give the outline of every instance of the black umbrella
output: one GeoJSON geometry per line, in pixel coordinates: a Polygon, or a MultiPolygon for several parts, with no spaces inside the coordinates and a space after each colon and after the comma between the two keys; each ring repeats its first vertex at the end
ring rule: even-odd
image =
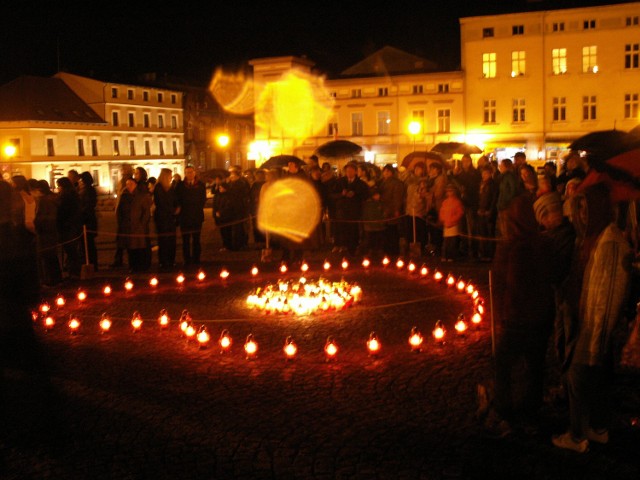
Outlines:
{"type": "Polygon", "coordinates": [[[362,151],[362,147],[353,142],[346,140],[335,140],[324,143],[317,148],[315,152],[318,155],[327,158],[335,158],[346,157],[356,155],[362,151]]]}
{"type": "Polygon", "coordinates": [[[400,165],[410,170],[413,168],[417,162],[423,162],[427,166],[432,162],[436,161],[442,164],[445,162],[441,155],[435,152],[419,151],[415,151],[405,156],[400,165]]]}
{"type": "Polygon", "coordinates": [[[442,154],[444,156],[449,157],[455,154],[477,154],[482,153],[482,149],[474,145],[461,142],[440,142],[435,145],[430,151],[442,154]]]}
{"type": "Polygon", "coordinates": [[[602,130],[591,132],[580,137],[573,141],[569,146],[570,150],[586,152],[587,161],[591,167],[599,171],[603,171],[606,169],[605,162],[611,158],[633,149],[636,146],[640,146],[640,140],[632,133],[619,130],[613,129],[611,130],[602,130]]]}
{"type": "Polygon", "coordinates": [[[283,168],[287,166],[290,161],[296,162],[300,166],[306,165],[304,161],[298,157],[292,155],[283,154],[274,156],[271,157],[261,165],[261,168],[267,169],[278,168],[283,168]]]}
{"type": "Polygon", "coordinates": [[[225,169],[221,168],[213,168],[215,169],[210,169],[205,171],[200,174],[201,178],[208,179],[213,179],[217,177],[217,176],[221,176],[225,178],[229,176],[229,172],[225,169]]]}

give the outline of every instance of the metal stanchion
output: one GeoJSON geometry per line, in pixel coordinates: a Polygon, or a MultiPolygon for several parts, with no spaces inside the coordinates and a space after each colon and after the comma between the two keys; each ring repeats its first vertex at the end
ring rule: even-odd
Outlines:
{"type": "Polygon", "coordinates": [[[85,279],[89,278],[93,275],[94,271],[94,265],[90,264],[89,261],[88,245],[86,225],[83,225],[83,235],[85,258],[85,263],[81,267],[81,279],[85,279]]]}

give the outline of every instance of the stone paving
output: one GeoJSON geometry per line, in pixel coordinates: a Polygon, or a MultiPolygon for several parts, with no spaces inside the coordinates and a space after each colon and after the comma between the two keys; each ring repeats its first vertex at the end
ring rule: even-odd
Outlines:
{"type": "MultiPolygon", "coordinates": [[[[615,415],[610,444],[582,456],[552,448],[549,436],[566,428],[566,410],[546,405],[541,432],[531,437],[518,432],[503,440],[484,439],[475,417],[477,383],[492,377],[490,318],[461,338],[454,335],[453,322],[459,313],[472,314],[474,305],[468,295],[403,270],[377,265],[365,272],[358,264],[343,272],[337,265],[342,258],[323,251],[311,256],[309,278],[318,277],[325,256],[335,264],[327,277],[359,283],[364,291],[362,303],[346,310],[298,318],[291,315],[265,315],[247,309],[244,300],[252,288],[280,277],[276,263],[259,264],[259,251],[220,253],[210,245],[203,266],[209,277],[199,284],[189,272],[185,286],[177,287],[174,274],[159,274],[160,285],[154,290],[146,284],[151,274],[132,276],[136,285],[130,294],[121,289],[126,272],[101,270],[91,278],[69,283],[61,290],[70,300],[57,315],[61,322],[47,334],[39,324],[35,330],[49,361],[48,375],[34,376],[17,369],[7,371],[6,431],[0,435],[0,479],[313,479],[598,478],[640,479],[640,428],[634,424],[640,412],[637,372],[618,372],[614,390],[615,415]],[[215,342],[222,329],[228,328],[235,341],[231,351],[223,354],[214,346],[202,350],[182,336],[175,321],[184,307],[190,310],[196,325],[206,324],[215,342]],[[425,347],[421,353],[410,352],[408,334],[415,325],[426,335],[425,347]],[[429,334],[436,320],[442,319],[449,332],[445,344],[437,346],[429,334]],[[340,348],[336,361],[326,361],[322,348],[328,335],[334,335],[340,348]],[[281,350],[287,335],[292,335],[300,347],[298,357],[287,362],[281,350]],[[364,345],[371,331],[376,331],[384,347],[378,356],[369,356],[364,345]],[[256,358],[246,359],[241,345],[250,332],[260,344],[256,358]],[[84,322],[77,335],[71,335],[62,323],[72,311],[84,322]],[[105,310],[115,319],[111,332],[101,335],[96,322],[105,310]],[[160,330],[155,320],[161,308],[166,308],[174,321],[167,330],[160,330]],[[139,310],[145,322],[140,333],[133,333],[129,322],[133,311],[139,310]],[[87,289],[89,298],[82,304],[73,297],[79,285],[87,289]],[[99,291],[106,281],[111,283],[115,292],[106,300],[99,291]],[[262,270],[256,280],[247,273],[255,262],[262,270]],[[217,275],[223,265],[232,273],[224,282],[217,275]]],[[[483,297],[488,298],[488,265],[473,263],[446,264],[448,271],[475,281],[483,297]]],[[[549,384],[557,383],[557,372],[550,358],[549,384]]],[[[107,264],[112,251],[101,245],[101,262],[107,264]]],[[[59,290],[42,292],[51,301],[59,290]]],[[[432,268],[438,266],[434,259],[424,259],[432,268]]]]}

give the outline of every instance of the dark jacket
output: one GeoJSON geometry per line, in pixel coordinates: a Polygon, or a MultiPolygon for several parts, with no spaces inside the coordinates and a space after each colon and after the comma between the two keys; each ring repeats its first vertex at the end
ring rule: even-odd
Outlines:
{"type": "Polygon", "coordinates": [[[186,230],[192,229],[197,230],[201,229],[204,218],[204,208],[206,201],[206,186],[197,178],[193,184],[189,184],[185,181],[180,183],[178,189],[178,196],[180,208],[179,223],[181,229],[186,230]]]}

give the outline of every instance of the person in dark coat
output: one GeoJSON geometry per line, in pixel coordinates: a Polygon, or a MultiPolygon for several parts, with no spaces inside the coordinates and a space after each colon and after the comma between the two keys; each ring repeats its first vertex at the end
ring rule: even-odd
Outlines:
{"type": "Polygon", "coordinates": [[[201,248],[201,235],[202,225],[204,221],[204,208],[206,201],[206,188],[203,182],[198,179],[194,167],[188,165],[185,169],[185,179],[179,184],[178,191],[179,213],[179,224],[181,231],[183,247],[183,259],[185,268],[189,268],[200,264],[201,248]]]}
{"type": "Polygon", "coordinates": [[[490,261],[493,257],[495,249],[495,225],[497,213],[498,186],[493,176],[493,169],[489,164],[481,169],[481,176],[482,180],[479,189],[479,193],[477,219],[477,232],[479,237],[478,248],[479,257],[481,261],[490,261]]]}
{"type": "MultiPolygon", "coordinates": [[[[119,238],[123,227],[118,222],[117,229],[118,229],[116,237],[116,249],[113,262],[110,266],[113,268],[118,268],[123,266],[123,255],[127,248],[126,246],[127,240],[126,238],[119,238]]],[[[120,167],[121,177],[116,187],[115,187],[118,198],[117,197],[116,212],[117,212],[122,194],[126,189],[126,180],[133,177],[134,173],[132,166],[124,162],[120,167]]]]}
{"type": "Polygon", "coordinates": [[[38,180],[35,190],[38,201],[38,206],[35,221],[38,255],[38,270],[41,283],[45,286],[54,286],[59,284],[62,280],[62,274],[58,252],[58,241],[57,217],[59,204],[57,195],[51,191],[49,184],[46,180],[38,180]]]}
{"type": "Polygon", "coordinates": [[[232,223],[235,216],[233,199],[228,191],[229,187],[228,183],[224,181],[218,184],[216,193],[214,194],[212,207],[214,220],[220,231],[224,250],[233,250],[233,228],[232,223]]]}
{"type": "Polygon", "coordinates": [[[235,217],[232,222],[233,238],[233,250],[240,250],[246,248],[248,244],[248,229],[250,189],[249,182],[241,175],[241,171],[239,167],[233,167],[229,170],[230,174],[227,180],[229,187],[228,191],[231,195],[234,205],[234,211],[235,217]]]}
{"type": "Polygon", "coordinates": [[[254,175],[254,181],[251,185],[249,193],[249,206],[252,222],[252,227],[254,243],[259,244],[263,244],[267,241],[264,233],[259,230],[257,226],[257,218],[260,196],[260,192],[266,181],[265,175],[265,171],[261,169],[257,169],[254,175]]]}
{"type": "Polygon", "coordinates": [[[380,195],[385,212],[384,253],[390,255],[398,255],[400,252],[400,233],[399,229],[404,207],[405,191],[405,187],[403,182],[397,178],[396,171],[392,164],[386,164],[382,170],[382,179],[379,185],[380,195]]]}
{"type": "Polygon", "coordinates": [[[463,203],[465,211],[465,220],[462,224],[462,232],[466,237],[466,241],[461,242],[460,248],[462,253],[471,258],[477,257],[478,249],[476,238],[477,232],[477,216],[479,201],[479,193],[481,180],[481,174],[474,166],[470,155],[467,154],[462,157],[460,170],[454,173],[454,179],[460,189],[461,199],[463,203]]]}
{"type": "Polygon", "coordinates": [[[362,219],[362,210],[364,202],[369,197],[369,189],[368,185],[357,177],[357,167],[355,163],[351,162],[344,167],[345,175],[339,178],[336,184],[336,189],[332,195],[336,202],[336,212],[335,235],[336,246],[342,251],[346,251],[351,255],[355,255],[360,242],[359,233],[359,223],[362,219]]]}
{"type": "Polygon", "coordinates": [[[157,236],[159,265],[161,270],[169,270],[173,269],[175,265],[176,249],[177,242],[176,240],[178,201],[175,189],[172,184],[172,171],[167,168],[163,168],[159,174],[155,188],[153,190],[153,195],[155,208],[153,214],[157,236]]]}
{"type": "Polygon", "coordinates": [[[60,177],[55,181],[59,191],[59,204],[57,222],[59,238],[63,245],[63,250],[65,257],[64,265],[70,276],[79,277],[81,268],[80,251],[80,242],[82,235],[82,215],[79,195],[68,177],[60,177]]]}
{"type": "MultiPolygon", "coordinates": [[[[84,171],[79,175],[78,192],[80,200],[82,223],[86,230],[86,237],[87,253],[89,264],[93,265],[94,271],[98,271],[98,255],[95,240],[97,236],[98,228],[98,221],[96,212],[97,202],[97,192],[93,184],[93,178],[90,172],[84,171]]],[[[83,240],[80,244],[81,255],[84,256],[84,250],[85,244],[83,240]]]]}
{"type": "Polygon", "coordinates": [[[546,314],[553,305],[553,296],[549,292],[548,260],[545,255],[534,213],[532,200],[527,194],[518,194],[500,215],[502,238],[497,247],[493,265],[494,314],[496,321],[497,338],[495,356],[495,401],[485,423],[486,434],[493,437],[502,437],[511,433],[513,427],[522,427],[525,432],[535,433],[538,421],[537,416],[543,401],[544,368],[547,348],[554,322],[546,314]]]}
{"type": "Polygon", "coordinates": [[[132,178],[127,180],[126,185],[127,191],[131,196],[130,209],[129,213],[130,217],[130,234],[128,244],[128,249],[129,265],[132,273],[136,273],[148,271],[150,267],[150,230],[151,208],[152,198],[147,188],[140,188],[139,184],[132,178]]]}

